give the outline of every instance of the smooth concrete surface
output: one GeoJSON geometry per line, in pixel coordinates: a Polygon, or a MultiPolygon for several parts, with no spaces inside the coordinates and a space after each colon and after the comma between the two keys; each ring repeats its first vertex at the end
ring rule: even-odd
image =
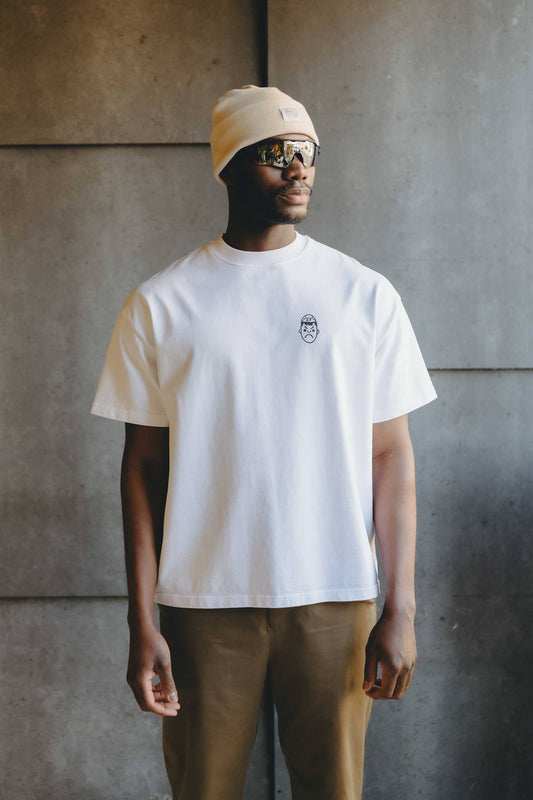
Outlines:
{"type": "Polygon", "coordinates": [[[252,0],[204,0],[198,5],[178,0],[115,0],[111,3],[100,0],[40,0],[30,3],[3,1],[0,55],[5,66],[0,79],[0,144],[41,144],[203,142],[209,141],[211,107],[220,94],[236,86],[260,81],[260,5],[252,0]]]}
{"type": "MultiPolygon", "coordinates": [[[[440,399],[410,414],[410,426],[417,464],[418,506],[417,589],[416,627],[419,658],[411,687],[401,702],[374,702],[368,734],[364,800],[410,800],[417,797],[434,800],[529,800],[533,783],[533,769],[530,756],[533,724],[529,711],[533,697],[528,671],[533,655],[533,604],[531,585],[533,546],[530,533],[533,514],[532,470],[533,430],[529,422],[533,409],[533,372],[435,372],[432,376],[440,399]]],[[[289,782],[278,741],[276,745],[277,797],[290,800],[289,782]]]]}
{"type": "Polygon", "coordinates": [[[532,367],[533,327],[526,324],[532,297],[532,93],[531,50],[533,6],[530,0],[510,3],[455,0],[441,4],[426,0],[408,0],[398,3],[337,1],[333,6],[316,0],[270,1],[269,6],[269,81],[305,101],[315,121],[322,148],[318,163],[316,185],[309,219],[316,237],[345,251],[389,277],[403,296],[430,365],[438,368],[532,367]],[[294,30],[298,30],[298,47],[292,46],[294,30]]]}
{"type": "Polygon", "coordinates": [[[431,597],[419,596],[431,606],[419,608],[417,625],[419,653],[416,675],[406,696],[396,704],[374,703],[367,741],[365,800],[432,798],[436,800],[527,800],[531,795],[533,776],[530,754],[533,726],[529,712],[532,691],[524,686],[524,664],[530,663],[533,654],[531,617],[533,609],[532,596],[504,598],[491,596],[449,597],[445,588],[436,587],[431,597]]]}
{"type": "MultiPolygon", "coordinates": [[[[0,601],[0,666],[5,688],[2,719],[2,761],[0,780],[1,800],[171,800],[162,757],[160,717],[140,711],[125,680],[128,643],[125,600],[28,600],[0,601]]],[[[268,800],[268,762],[265,717],[262,713],[255,747],[251,757],[245,800],[268,800]]],[[[174,672],[178,683],[179,665],[174,665],[174,672]]]]}
{"type": "MultiPolygon", "coordinates": [[[[533,371],[510,371],[436,372],[432,375],[439,397],[436,401],[410,415],[410,427],[416,456],[419,508],[418,569],[418,587],[430,597],[436,589],[452,597],[519,598],[530,596],[533,570],[533,541],[530,534],[533,515],[533,427],[530,422],[533,415],[533,371]]],[[[518,606],[516,610],[519,620],[523,613],[518,606]]]]}
{"type": "Polygon", "coordinates": [[[4,304],[0,356],[3,385],[3,444],[1,458],[3,520],[6,542],[0,570],[0,596],[53,595],[117,595],[125,593],[118,486],[123,425],[89,415],[111,332],[120,306],[134,286],[175,259],[216,236],[224,229],[226,210],[225,190],[212,178],[209,148],[191,145],[182,147],[21,149],[0,149],[0,168],[4,179],[0,207],[4,228],[1,263],[4,304]]]}
{"type": "MultiPolygon", "coordinates": [[[[432,608],[419,608],[416,627],[419,655],[411,687],[400,701],[374,702],[367,737],[363,800],[410,800],[417,798],[436,800],[530,800],[533,772],[530,755],[533,727],[530,712],[531,690],[523,691],[524,662],[533,656],[531,616],[533,612],[531,596],[515,601],[502,602],[499,598],[460,598],[451,600],[442,589],[430,597],[419,596],[419,605],[425,600],[432,608]],[[516,602],[521,605],[522,624],[517,623],[516,602]]],[[[291,800],[290,785],[279,744],[276,740],[276,799],[291,800]]]]}
{"type": "Polygon", "coordinates": [[[533,431],[528,421],[532,414],[533,372],[434,373],[439,400],[412,414],[410,424],[417,462],[419,512],[417,562],[417,628],[419,659],[410,691],[400,703],[375,704],[368,738],[365,800],[428,798],[439,800],[525,800],[531,796],[533,773],[530,751],[533,725],[529,711],[533,698],[529,675],[533,646],[531,575],[533,564],[533,546],[530,533],[533,514],[532,473],[533,431]]]}

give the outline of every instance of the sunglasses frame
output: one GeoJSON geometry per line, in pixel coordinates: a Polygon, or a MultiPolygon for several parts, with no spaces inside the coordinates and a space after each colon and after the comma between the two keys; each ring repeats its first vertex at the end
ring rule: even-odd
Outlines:
{"type": "Polygon", "coordinates": [[[257,165],[264,166],[272,166],[280,169],[284,169],[290,165],[295,157],[299,156],[302,163],[306,168],[310,168],[315,165],[316,159],[320,152],[320,148],[314,141],[307,140],[280,139],[273,137],[248,146],[244,149],[255,156],[254,160],[257,165]],[[266,160],[266,149],[272,144],[281,144],[283,147],[283,165],[272,163],[273,159],[266,160]],[[314,151],[310,165],[305,163],[305,158],[307,154],[302,152],[301,145],[313,145],[314,151]],[[291,145],[293,149],[292,155],[288,161],[285,153],[286,145],[291,145]]]}

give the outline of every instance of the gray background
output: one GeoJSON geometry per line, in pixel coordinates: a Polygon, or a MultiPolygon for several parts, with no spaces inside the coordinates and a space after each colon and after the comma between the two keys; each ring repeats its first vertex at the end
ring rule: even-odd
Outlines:
{"type": "MultiPolygon", "coordinates": [[[[161,762],[159,720],[138,712],[124,679],[127,654],[126,611],[118,485],[123,426],[88,415],[115,316],[128,293],[138,282],[225,229],[226,193],[212,178],[208,142],[211,107],[223,91],[248,83],[277,85],[306,103],[323,143],[311,212],[301,230],[348,253],[388,276],[403,296],[440,398],[410,417],[418,468],[419,530],[417,587],[419,661],[412,687],[401,703],[375,703],[368,739],[364,800],[521,800],[533,794],[531,758],[532,562],[532,370],[531,281],[533,0],[413,0],[321,3],[316,0],[211,0],[194,5],[178,0],[41,0],[30,4],[3,0],[1,10],[0,138],[3,296],[2,391],[3,558],[0,567],[1,671],[4,689],[0,783],[4,800],[155,800],[169,793],[161,762]]],[[[267,696],[248,780],[246,799],[291,798],[282,760],[267,696]]]]}

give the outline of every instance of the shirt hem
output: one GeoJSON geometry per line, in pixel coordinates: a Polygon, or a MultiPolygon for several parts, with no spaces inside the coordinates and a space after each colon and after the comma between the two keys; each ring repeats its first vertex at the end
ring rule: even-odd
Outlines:
{"type": "Polygon", "coordinates": [[[169,427],[169,423],[168,419],[165,415],[151,414],[126,410],[114,407],[97,404],[93,404],[91,411],[92,414],[114,420],[149,426],[169,427]]]}
{"type": "Polygon", "coordinates": [[[376,598],[379,593],[377,583],[369,586],[350,589],[324,590],[318,591],[272,595],[184,595],[165,592],[156,592],[154,596],[154,602],[170,606],[188,608],[223,608],[246,607],[265,607],[269,608],[288,607],[324,602],[339,601],[369,600],[376,598]]]}
{"type": "Polygon", "coordinates": [[[413,411],[437,399],[437,393],[433,392],[432,394],[422,396],[410,403],[387,410],[383,409],[379,409],[374,412],[373,419],[373,423],[376,423],[391,420],[413,411]]]}

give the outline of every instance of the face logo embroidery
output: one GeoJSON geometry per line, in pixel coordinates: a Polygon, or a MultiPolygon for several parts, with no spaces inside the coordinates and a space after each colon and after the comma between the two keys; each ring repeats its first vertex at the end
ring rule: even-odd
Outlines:
{"type": "Polygon", "coordinates": [[[317,320],[312,314],[307,314],[302,317],[299,332],[302,338],[305,342],[310,343],[315,341],[319,332],[317,320]]]}

